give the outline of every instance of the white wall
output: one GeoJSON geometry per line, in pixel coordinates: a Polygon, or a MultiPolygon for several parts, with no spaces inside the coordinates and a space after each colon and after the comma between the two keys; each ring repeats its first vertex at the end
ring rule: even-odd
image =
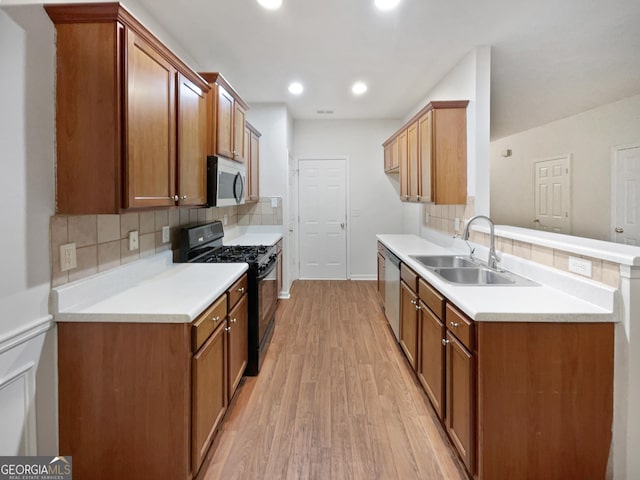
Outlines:
{"type": "Polygon", "coordinates": [[[49,219],[54,211],[54,29],[41,6],[7,8],[0,11],[0,101],[3,110],[0,116],[0,155],[2,166],[0,186],[4,199],[2,234],[0,238],[0,263],[2,271],[0,278],[0,423],[3,427],[0,455],[14,455],[19,452],[57,454],[57,426],[55,334],[48,311],[48,299],[50,288],[49,219]]]}
{"type": "MultiPolygon", "coordinates": [[[[406,116],[405,121],[409,119],[430,101],[457,100],[469,100],[467,111],[467,195],[475,197],[475,213],[489,214],[489,161],[490,127],[490,77],[491,55],[490,46],[477,47],[464,56],[461,60],[406,116]]],[[[424,205],[417,209],[414,205],[404,204],[405,225],[423,225],[424,213],[424,205]]],[[[411,229],[406,233],[414,233],[411,229]]]]}
{"type": "Polygon", "coordinates": [[[402,221],[399,195],[398,176],[384,174],[382,144],[401,124],[396,120],[295,120],[293,127],[294,157],[327,155],[328,156],[348,156],[349,172],[348,194],[350,201],[350,212],[348,212],[348,222],[350,230],[350,278],[375,278],[377,272],[375,235],[379,233],[402,233],[402,221]]]}
{"type": "Polygon", "coordinates": [[[640,142],[640,95],[609,104],[523,132],[491,142],[490,152],[491,164],[491,215],[498,223],[534,228],[534,199],[533,162],[537,160],[565,154],[572,154],[572,235],[607,240],[611,239],[611,147],[640,142]],[[512,157],[500,157],[500,151],[512,149],[512,157]]]}

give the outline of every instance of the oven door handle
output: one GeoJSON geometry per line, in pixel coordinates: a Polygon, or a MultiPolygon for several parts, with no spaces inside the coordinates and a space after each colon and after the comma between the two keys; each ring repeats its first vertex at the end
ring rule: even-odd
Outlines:
{"type": "Polygon", "coordinates": [[[242,199],[244,195],[244,182],[242,176],[240,172],[238,172],[235,177],[234,182],[233,189],[234,193],[234,197],[237,203],[241,203],[242,199]],[[238,186],[239,183],[239,188],[238,186]]]}

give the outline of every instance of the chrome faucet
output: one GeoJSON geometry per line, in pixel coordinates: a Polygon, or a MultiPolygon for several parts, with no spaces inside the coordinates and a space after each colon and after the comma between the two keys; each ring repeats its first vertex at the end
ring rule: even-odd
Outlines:
{"type": "MultiPolygon", "coordinates": [[[[490,245],[489,254],[487,262],[488,267],[493,269],[497,269],[497,265],[501,258],[497,254],[495,248],[495,243],[494,224],[492,220],[487,216],[483,215],[477,215],[468,220],[466,224],[462,237],[463,240],[467,241],[469,237],[469,233],[470,227],[473,222],[478,219],[485,219],[489,223],[490,227],[490,245]]],[[[473,250],[471,250],[471,257],[473,254],[473,250]]]]}

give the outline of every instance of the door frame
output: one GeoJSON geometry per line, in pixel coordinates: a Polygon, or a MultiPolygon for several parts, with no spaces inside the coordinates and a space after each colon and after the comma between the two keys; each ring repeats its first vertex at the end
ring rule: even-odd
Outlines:
{"type": "Polygon", "coordinates": [[[617,220],[617,197],[615,188],[616,188],[618,177],[617,178],[618,164],[619,160],[617,155],[620,151],[636,148],[640,148],[640,143],[631,143],[633,144],[628,144],[613,146],[611,149],[611,178],[610,191],[611,199],[610,222],[611,222],[610,229],[610,241],[616,243],[616,236],[615,229],[618,223],[617,220]]]}
{"type": "MultiPolygon", "coordinates": [[[[533,214],[532,216],[535,221],[536,217],[536,197],[537,193],[536,184],[536,163],[564,159],[567,161],[568,175],[568,182],[569,182],[567,195],[568,201],[566,210],[568,213],[568,232],[562,232],[571,236],[573,227],[573,211],[572,207],[573,199],[573,183],[572,156],[571,152],[566,154],[561,154],[543,158],[536,158],[532,160],[533,197],[533,214]]],[[[533,228],[539,230],[538,225],[533,225],[533,228]]]]}
{"type": "Polygon", "coordinates": [[[299,202],[300,188],[299,179],[300,161],[307,160],[345,160],[345,221],[346,227],[345,231],[346,235],[346,279],[351,279],[351,242],[350,207],[350,158],[346,155],[333,155],[309,154],[307,155],[297,155],[294,159],[298,184],[296,199],[296,210],[297,216],[296,223],[297,233],[296,237],[298,242],[297,257],[295,262],[296,268],[296,278],[300,278],[300,253],[302,243],[300,239],[300,215],[299,202]]]}

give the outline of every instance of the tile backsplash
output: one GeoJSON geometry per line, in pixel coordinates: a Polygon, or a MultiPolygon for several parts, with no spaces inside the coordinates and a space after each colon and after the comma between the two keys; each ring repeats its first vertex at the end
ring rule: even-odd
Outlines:
{"type": "Polygon", "coordinates": [[[464,228],[464,221],[470,219],[474,214],[474,197],[468,197],[466,205],[445,205],[425,204],[423,214],[424,214],[423,221],[427,227],[452,235],[461,234],[464,228]],[[455,221],[456,217],[460,220],[458,229],[455,228],[455,221]]]}
{"type": "Polygon", "coordinates": [[[50,222],[51,276],[53,287],[77,280],[162,251],[173,250],[175,255],[179,246],[180,228],[223,219],[226,214],[227,226],[265,224],[282,224],[282,198],[278,196],[278,208],[271,208],[271,197],[262,199],[258,203],[236,206],[213,208],[192,208],[186,207],[126,213],[118,215],[53,215],[50,222]],[[63,272],[60,268],[60,246],[68,243],[76,243],[76,268],[63,272]],[[128,234],[132,231],[139,231],[139,249],[129,251],[128,234]],[[165,225],[170,227],[170,242],[162,243],[162,229],[165,225]]]}

